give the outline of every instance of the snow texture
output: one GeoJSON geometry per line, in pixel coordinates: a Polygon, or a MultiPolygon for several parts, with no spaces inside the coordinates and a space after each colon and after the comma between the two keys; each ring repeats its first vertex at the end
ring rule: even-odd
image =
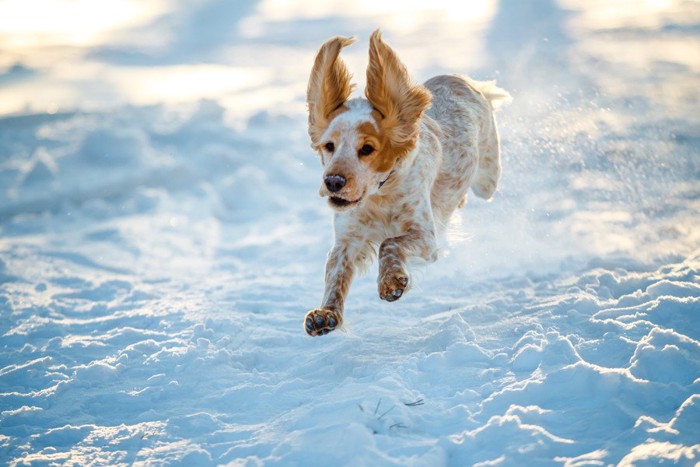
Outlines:
{"type": "Polygon", "coordinates": [[[0,2],[0,205],[0,461],[10,465],[556,465],[693,465],[700,460],[700,57],[700,5],[693,1],[513,0],[464,2],[233,2],[105,1],[97,11],[90,2],[28,0],[0,2]],[[317,194],[321,171],[307,139],[304,97],[308,72],[319,44],[333,35],[357,35],[358,43],[347,50],[347,61],[362,85],[368,35],[378,25],[418,81],[440,73],[468,73],[476,79],[496,78],[515,100],[498,114],[505,174],[492,202],[471,199],[450,223],[439,262],[419,270],[416,286],[397,303],[382,303],[376,294],[376,265],[351,288],[344,331],[312,339],[301,329],[304,313],[320,303],[325,255],[332,242],[331,212],[317,194]]]}

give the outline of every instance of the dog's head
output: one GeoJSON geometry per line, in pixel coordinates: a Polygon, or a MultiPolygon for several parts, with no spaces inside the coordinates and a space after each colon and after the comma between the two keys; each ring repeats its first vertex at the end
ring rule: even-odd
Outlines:
{"type": "Polygon", "coordinates": [[[411,84],[407,71],[392,49],[383,42],[378,29],[370,37],[369,60],[365,98],[349,99],[352,90],[351,77],[339,55],[342,48],[353,43],[355,39],[339,37],[333,38],[324,43],[317,55],[310,76],[307,92],[307,101],[309,113],[309,133],[313,147],[320,155],[324,171],[320,194],[329,197],[329,203],[336,211],[350,209],[360,204],[368,196],[375,193],[390,174],[396,163],[416,146],[422,113],[430,106],[431,96],[426,87],[411,84]]]}

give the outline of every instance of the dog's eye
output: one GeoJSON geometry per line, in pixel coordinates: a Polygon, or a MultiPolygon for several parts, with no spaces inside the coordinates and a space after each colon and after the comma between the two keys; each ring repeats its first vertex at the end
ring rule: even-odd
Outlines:
{"type": "Polygon", "coordinates": [[[359,149],[358,154],[361,156],[365,156],[369,155],[374,152],[374,147],[368,144],[365,144],[359,149]]]}
{"type": "Polygon", "coordinates": [[[331,153],[334,152],[335,147],[333,142],[329,142],[325,144],[325,146],[326,150],[331,153]]]}

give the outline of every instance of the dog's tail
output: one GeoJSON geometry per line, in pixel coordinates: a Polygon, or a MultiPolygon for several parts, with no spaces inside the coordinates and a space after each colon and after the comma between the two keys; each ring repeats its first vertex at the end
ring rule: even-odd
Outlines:
{"type": "Polygon", "coordinates": [[[495,80],[489,81],[478,81],[470,80],[470,85],[480,93],[487,99],[493,110],[496,110],[509,103],[512,101],[512,96],[505,90],[497,86],[495,80]]]}
{"type": "Polygon", "coordinates": [[[488,118],[489,122],[484,129],[479,146],[479,163],[471,187],[473,192],[479,197],[487,200],[492,197],[496,189],[501,174],[500,145],[498,132],[493,112],[502,106],[512,101],[511,95],[503,89],[496,86],[495,81],[477,82],[469,82],[477,91],[483,95],[488,102],[492,110],[488,118]]]}

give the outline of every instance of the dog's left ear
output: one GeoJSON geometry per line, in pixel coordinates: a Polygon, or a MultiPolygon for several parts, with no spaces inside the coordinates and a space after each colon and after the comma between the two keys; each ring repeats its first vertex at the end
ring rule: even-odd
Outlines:
{"type": "Polygon", "coordinates": [[[414,148],[417,141],[422,113],[430,106],[432,95],[423,85],[412,85],[406,68],[401,62],[393,50],[382,40],[380,31],[376,30],[370,37],[369,58],[369,63],[367,71],[367,83],[365,94],[368,100],[378,114],[378,119],[381,130],[388,135],[392,153],[397,158],[403,156],[414,148]]]}
{"type": "Polygon", "coordinates": [[[309,132],[312,142],[312,146],[316,146],[320,143],[319,139],[330,122],[330,115],[347,101],[352,91],[351,76],[344,63],[339,57],[341,49],[355,42],[355,38],[335,37],[324,43],[317,54],[310,76],[307,91],[307,100],[309,115],[309,132]]]}

